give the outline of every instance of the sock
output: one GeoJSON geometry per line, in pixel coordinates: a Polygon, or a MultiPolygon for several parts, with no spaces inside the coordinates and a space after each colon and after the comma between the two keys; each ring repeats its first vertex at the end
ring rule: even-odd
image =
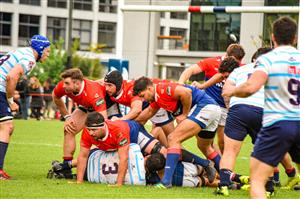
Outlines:
{"type": "Polygon", "coordinates": [[[63,163],[67,163],[71,165],[71,163],[73,159],[73,157],[69,157],[65,156],[63,158],[63,163]]]}
{"type": "Polygon", "coordinates": [[[274,192],[273,179],[273,177],[269,177],[267,182],[265,186],[266,190],[266,191],[270,192],[274,192]]]}
{"type": "Polygon", "coordinates": [[[232,173],[230,177],[231,181],[238,182],[236,183],[241,183],[240,179],[241,175],[236,173],[232,173]]]}
{"type": "Polygon", "coordinates": [[[207,167],[209,165],[210,161],[202,158],[184,149],[182,149],[182,159],[181,159],[182,161],[191,163],[205,167],[207,167]]]}
{"type": "Polygon", "coordinates": [[[228,169],[220,169],[220,181],[219,185],[222,186],[229,186],[231,183],[231,177],[232,171],[228,169]]]}
{"type": "Polygon", "coordinates": [[[7,143],[0,141],[0,169],[2,170],[4,165],[4,161],[8,146],[8,143],[7,143]]]}
{"type": "Polygon", "coordinates": [[[214,166],[217,171],[219,172],[219,168],[221,157],[215,150],[213,153],[209,154],[207,158],[210,160],[212,160],[215,164],[214,166]]]}
{"type": "Polygon", "coordinates": [[[279,182],[279,170],[276,166],[274,169],[274,180],[275,182],[279,182]]]}
{"type": "Polygon", "coordinates": [[[295,177],[296,173],[296,172],[295,168],[290,168],[292,169],[286,169],[285,171],[289,178],[290,177],[295,177]]]}
{"type": "Polygon", "coordinates": [[[168,186],[172,184],[172,179],[175,169],[180,158],[181,153],[181,149],[175,148],[169,148],[167,151],[167,156],[165,168],[164,174],[163,178],[161,182],[165,185],[168,186]]]}
{"type": "Polygon", "coordinates": [[[72,169],[72,160],[70,161],[68,161],[61,164],[62,168],[62,170],[65,170],[72,169]]]}

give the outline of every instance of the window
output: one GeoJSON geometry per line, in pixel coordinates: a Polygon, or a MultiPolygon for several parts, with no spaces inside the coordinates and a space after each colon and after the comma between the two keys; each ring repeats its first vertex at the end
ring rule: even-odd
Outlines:
{"type": "Polygon", "coordinates": [[[177,12],[171,12],[170,14],[170,18],[173,19],[177,19],[186,20],[187,18],[187,13],[177,12]]]}
{"type": "Polygon", "coordinates": [[[18,45],[21,46],[27,46],[27,40],[31,38],[33,35],[38,34],[39,34],[39,25],[40,17],[35,15],[28,15],[20,14],[19,17],[19,38],[18,45]]]}
{"type": "Polygon", "coordinates": [[[166,79],[177,80],[181,77],[180,76],[184,70],[186,68],[182,67],[177,67],[167,66],[167,72],[166,77],[167,75],[166,79]]]}
{"type": "Polygon", "coordinates": [[[165,28],[166,27],[162,26],[160,28],[160,35],[165,35],[165,28]]]}
{"type": "Polygon", "coordinates": [[[41,2],[41,0],[19,0],[19,3],[22,4],[35,5],[40,6],[41,2]]]}
{"type": "Polygon", "coordinates": [[[49,17],[47,19],[47,36],[54,41],[54,42],[59,40],[61,38],[65,40],[66,36],[66,29],[67,25],[66,22],[67,20],[63,18],[59,18],[49,17]]]}
{"type": "MultiPolygon", "coordinates": [[[[240,32],[240,28],[241,14],[229,14],[223,13],[213,14],[209,14],[191,13],[190,38],[190,51],[225,51],[228,45],[232,43],[239,42],[240,32]]],[[[220,0],[192,0],[191,5],[216,6],[241,6],[241,0],[230,0],[226,1],[220,0]]]]}
{"type": "Polygon", "coordinates": [[[12,3],[12,0],[0,0],[0,2],[11,3],[12,3]]]}
{"type": "Polygon", "coordinates": [[[99,0],[99,12],[113,13],[117,13],[117,0],[99,0]]]}
{"type": "Polygon", "coordinates": [[[48,7],[53,7],[62,8],[66,8],[67,6],[67,0],[48,0],[48,7]]]}
{"type": "Polygon", "coordinates": [[[187,30],[182,28],[174,28],[170,27],[170,30],[169,35],[172,36],[179,36],[183,37],[179,39],[175,39],[169,40],[169,49],[182,49],[183,47],[184,41],[186,40],[187,30]]]}
{"type": "Polygon", "coordinates": [[[160,18],[165,18],[165,12],[161,12],[160,14],[160,18]]]}
{"type": "Polygon", "coordinates": [[[74,9],[83,10],[92,10],[92,0],[74,0],[74,9]]]}
{"type": "Polygon", "coordinates": [[[73,20],[73,25],[72,38],[74,39],[78,39],[80,42],[80,50],[88,50],[91,42],[91,36],[92,22],[87,20],[73,20]]]}
{"type": "MultiPolygon", "coordinates": [[[[263,45],[270,46],[272,43],[271,39],[272,25],[275,20],[282,16],[289,16],[295,20],[297,23],[299,14],[285,13],[278,14],[270,13],[266,13],[265,15],[264,13],[264,17],[263,36],[263,45]]],[[[276,1],[274,1],[276,0],[265,0],[265,6],[299,6],[299,1],[297,0],[276,1]]]]}
{"type": "Polygon", "coordinates": [[[100,49],[104,52],[115,52],[116,30],[116,25],[115,23],[103,22],[99,22],[98,31],[98,44],[103,47],[100,49]]]}
{"type": "Polygon", "coordinates": [[[12,15],[13,14],[9,13],[0,12],[0,41],[1,45],[11,45],[11,31],[12,15]]]}

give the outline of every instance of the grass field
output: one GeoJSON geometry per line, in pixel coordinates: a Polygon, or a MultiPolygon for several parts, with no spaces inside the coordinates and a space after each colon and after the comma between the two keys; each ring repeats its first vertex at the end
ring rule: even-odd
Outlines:
{"type": "MultiPolygon", "coordinates": [[[[15,130],[7,154],[5,165],[5,169],[13,178],[13,180],[7,181],[0,181],[0,199],[13,198],[153,198],[223,198],[213,194],[214,188],[175,188],[164,190],[158,190],[152,187],[124,186],[120,188],[115,188],[104,185],[87,183],[81,184],[71,184],[66,180],[50,180],[46,178],[46,174],[50,166],[52,160],[56,159],[61,161],[62,153],[62,144],[63,138],[62,127],[63,123],[56,121],[39,121],[31,120],[27,121],[17,120],[15,123],[15,130]]],[[[239,156],[236,166],[236,171],[244,174],[248,174],[249,156],[252,150],[252,146],[249,139],[247,139],[239,156]]],[[[279,190],[274,198],[299,198],[299,192],[291,191],[279,190]]],[[[248,192],[242,191],[230,191],[230,198],[249,198],[248,192]]],[[[184,143],[186,148],[195,153],[200,154],[196,147],[195,140],[191,139],[184,143]]],[[[281,170],[281,178],[282,182],[286,182],[286,175],[281,170]]]]}

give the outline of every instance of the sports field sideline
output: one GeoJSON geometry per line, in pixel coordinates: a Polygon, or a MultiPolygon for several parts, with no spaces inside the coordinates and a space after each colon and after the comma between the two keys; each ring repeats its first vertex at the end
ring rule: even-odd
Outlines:
{"type": "MultiPolygon", "coordinates": [[[[126,186],[119,188],[115,188],[104,185],[87,183],[81,184],[71,184],[66,180],[50,180],[46,178],[47,171],[50,167],[51,161],[56,159],[61,161],[63,136],[62,130],[63,122],[55,121],[15,120],[15,129],[12,141],[9,148],[6,161],[7,172],[13,177],[13,180],[5,181],[0,181],[0,199],[15,198],[153,198],[222,198],[222,196],[215,196],[213,193],[215,188],[175,188],[164,190],[159,190],[152,187],[126,186]]],[[[236,171],[242,174],[249,174],[249,156],[252,150],[252,145],[249,138],[247,139],[237,160],[236,171]]],[[[278,190],[274,198],[278,199],[295,198],[299,198],[299,192],[294,191],[278,190]]],[[[194,153],[201,154],[196,147],[195,139],[191,139],[184,143],[185,147],[194,153]]],[[[249,198],[249,193],[245,191],[230,191],[230,198],[249,198]]],[[[280,177],[283,184],[286,182],[286,175],[280,165],[281,172],[280,177]]],[[[78,134],[77,138],[81,137],[78,134]]]]}

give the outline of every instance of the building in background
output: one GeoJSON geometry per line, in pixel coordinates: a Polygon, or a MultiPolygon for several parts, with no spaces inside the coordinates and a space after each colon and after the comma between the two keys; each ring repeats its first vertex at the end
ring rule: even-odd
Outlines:
{"type": "MultiPolygon", "coordinates": [[[[111,58],[116,58],[116,49],[122,44],[122,58],[129,60],[129,74],[131,78],[143,75],[172,79],[178,79],[183,69],[203,58],[224,54],[225,49],[230,43],[239,42],[244,46],[246,53],[245,62],[249,62],[253,52],[262,45],[270,43],[270,29],[272,21],[283,14],[244,13],[240,14],[228,14],[224,13],[214,14],[209,14],[165,12],[159,13],[137,12],[124,12],[123,25],[123,30],[117,30],[118,17],[117,10],[118,0],[74,0],[72,39],[79,39],[80,45],[79,53],[85,56],[97,56],[104,62],[111,58]],[[121,31],[123,39],[121,44],[116,41],[117,31],[121,31]],[[102,54],[96,54],[89,51],[90,47],[101,49],[102,54]]],[[[4,54],[10,50],[26,45],[27,40],[34,34],[45,34],[55,42],[61,38],[66,41],[67,32],[69,0],[0,0],[0,54],[4,54]]],[[[272,0],[226,0],[124,0],[125,4],[132,5],[162,5],[173,6],[178,5],[241,6],[299,6],[299,0],[276,1],[272,0]]],[[[297,20],[299,15],[286,13],[297,20]]]]}

